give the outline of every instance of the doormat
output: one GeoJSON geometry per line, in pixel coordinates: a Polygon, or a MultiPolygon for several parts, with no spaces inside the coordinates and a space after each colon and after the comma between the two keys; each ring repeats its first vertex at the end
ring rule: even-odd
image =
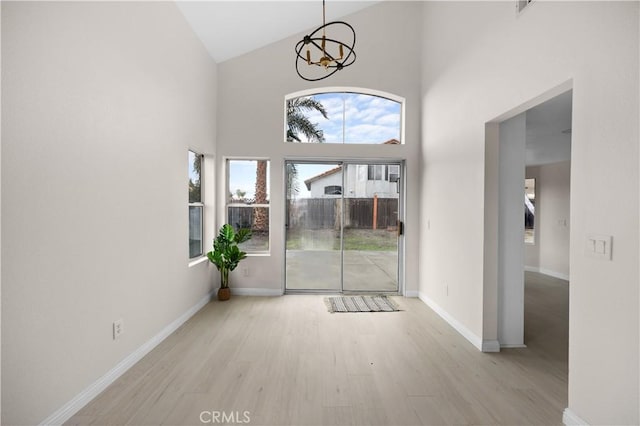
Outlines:
{"type": "Polygon", "coordinates": [[[396,303],[384,295],[377,295],[373,296],[349,296],[327,297],[324,300],[329,312],[333,313],[340,312],[387,312],[400,311],[400,310],[396,303]]]}

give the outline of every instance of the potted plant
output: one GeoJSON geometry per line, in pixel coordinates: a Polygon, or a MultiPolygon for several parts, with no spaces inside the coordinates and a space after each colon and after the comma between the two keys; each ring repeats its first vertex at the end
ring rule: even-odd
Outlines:
{"type": "Polygon", "coordinates": [[[213,243],[213,250],[207,253],[208,258],[217,268],[220,273],[221,281],[221,285],[218,294],[218,299],[222,301],[230,299],[229,280],[229,272],[234,270],[242,259],[246,258],[247,254],[238,247],[239,244],[248,240],[251,238],[251,229],[240,229],[236,232],[232,226],[228,224],[224,224],[220,229],[218,234],[213,243]]]}

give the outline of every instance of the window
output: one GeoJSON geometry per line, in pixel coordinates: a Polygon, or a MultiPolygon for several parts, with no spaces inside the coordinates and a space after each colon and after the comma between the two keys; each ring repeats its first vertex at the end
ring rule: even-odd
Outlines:
{"type": "Polygon", "coordinates": [[[327,195],[341,195],[342,193],[342,187],[339,185],[330,185],[324,187],[324,194],[327,195]]]}
{"type": "Polygon", "coordinates": [[[241,248],[249,253],[269,252],[269,214],[270,210],[269,189],[269,160],[263,160],[228,159],[227,164],[227,201],[226,205],[227,215],[227,222],[236,229],[249,228],[252,232],[252,238],[248,241],[241,244],[241,248]]]}
{"type": "Polygon", "coordinates": [[[528,179],[525,179],[525,195],[524,199],[525,203],[525,243],[531,244],[535,244],[535,207],[536,179],[532,178],[528,179]]]}
{"type": "Polygon", "coordinates": [[[390,182],[398,182],[399,178],[400,169],[399,165],[389,165],[388,168],[388,179],[386,179],[390,182]]]}
{"type": "Polygon", "coordinates": [[[368,180],[387,180],[387,170],[385,165],[369,165],[368,168],[368,180]]]}
{"type": "Polygon", "coordinates": [[[201,177],[202,165],[202,155],[189,150],[188,157],[189,185],[188,183],[189,197],[189,258],[192,259],[203,255],[203,216],[202,183],[201,177]]]}
{"type": "Polygon", "coordinates": [[[402,102],[385,97],[363,93],[341,92],[331,92],[288,98],[286,102],[286,116],[285,141],[290,142],[318,143],[363,144],[383,144],[396,145],[401,143],[402,131],[402,102]]]}

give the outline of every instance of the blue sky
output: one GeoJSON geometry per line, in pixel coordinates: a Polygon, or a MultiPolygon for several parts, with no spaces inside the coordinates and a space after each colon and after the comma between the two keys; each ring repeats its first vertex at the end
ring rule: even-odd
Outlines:
{"type": "MultiPolygon", "coordinates": [[[[229,190],[235,195],[236,190],[239,189],[246,192],[245,198],[255,198],[256,161],[247,161],[233,160],[230,162],[229,185],[229,190]]],[[[300,198],[310,197],[310,193],[304,184],[304,180],[322,173],[333,168],[337,167],[337,164],[296,164],[298,175],[298,187],[299,191],[295,197],[300,198]]],[[[270,193],[269,183],[267,192],[270,193]]],[[[267,174],[269,177],[269,168],[267,174]]]]}
{"type": "MultiPolygon", "coordinates": [[[[235,195],[236,190],[240,189],[242,191],[246,192],[245,198],[255,198],[255,187],[256,177],[257,161],[253,160],[230,160],[229,179],[229,191],[235,195]]],[[[267,165],[267,189],[268,199],[270,199],[270,184],[269,180],[270,170],[270,164],[267,165]]]]}
{"type": "Polygon", "coordinates": [[[307,116],[311,122],[316,123],[324,132],[326,143],[343,143],[344,136],[344,143],[355,144],[380,144],[392,139],[400,140],[401,116],[401,103],[377,96],[351,93],[329,93],[314,95],[313,98],[321,102],[327,111],[328,119],[326,119],[318,112],[309,112],[307,116]]]}

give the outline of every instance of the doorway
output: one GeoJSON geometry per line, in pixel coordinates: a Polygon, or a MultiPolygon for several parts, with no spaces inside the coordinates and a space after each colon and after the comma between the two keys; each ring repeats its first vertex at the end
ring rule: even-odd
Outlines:
{"type": "Polygon", "coordinates": [[[352,292],[399,293],[400,279],[402,224],[402,163],[398,161],[285,161],[286,204],[285,243],[285,292],[352,292]]]}
{"type": "Polygon", "coordinates": [[[483,350],[494,351],[504,348],[525,346],[525,269],[569,281],[569,245],[570,227],[569,196],[571,148],[571,115],[572,93],[571,82],[567,82],[489,123],[486,128],[485,161],[485,294],[494,296],[486,298],[484,318],[486,322],[483,350]],[[527,178],[535,180],[535,203],[530,203],[529,210],[535,213],[529,240],[526,236],[528,196],[525,187],[527,178]]]}

